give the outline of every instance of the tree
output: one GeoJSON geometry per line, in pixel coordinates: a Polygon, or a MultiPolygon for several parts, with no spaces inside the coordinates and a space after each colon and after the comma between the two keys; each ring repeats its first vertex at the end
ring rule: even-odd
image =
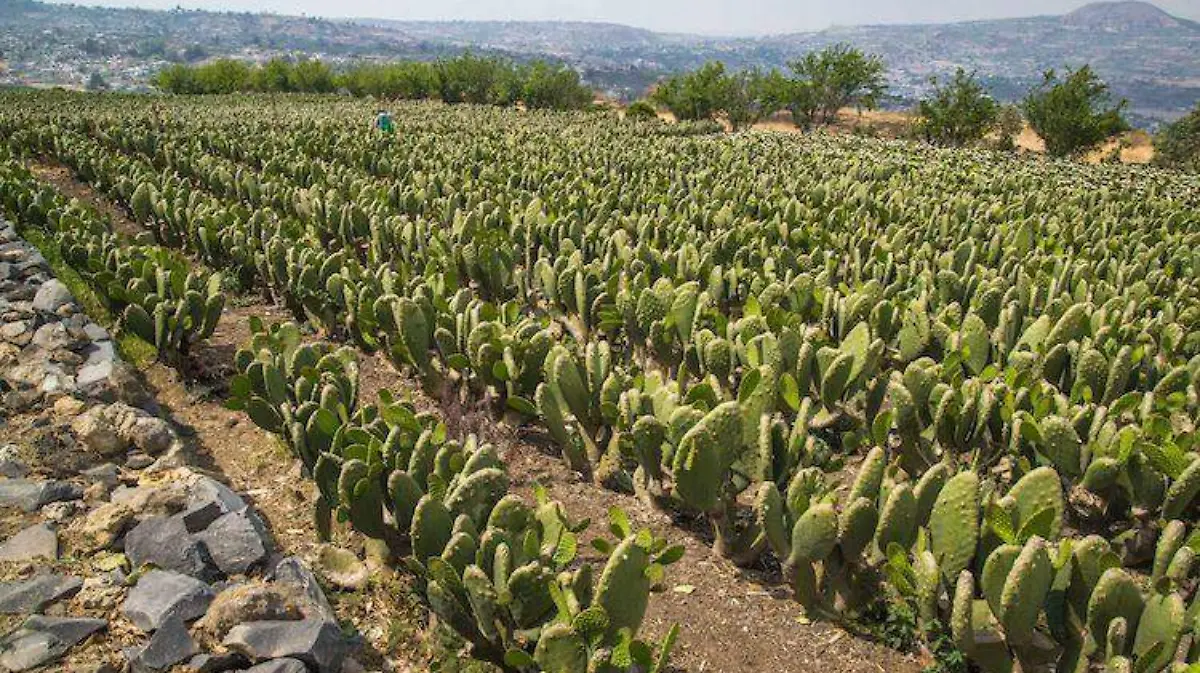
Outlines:
{"type": "Polygon", "coordinates": [[[882,59],[874,55],[869,56],[848,44],[840,43],[816,52],[810,52],[800,59],[788,64],[799,80],[790,93],[793,98],[793,117],[801,117],[797,124],[806,127],[813,123],[826,124],[834,122],[839,109],[852,105],[857,108],[873,109],[886,90],[885,69],[882,59]]]}
{"type": "Polygon", "coordinates": [[[1020,109],[1016,104],[1009,103],[1001,106],[998,112],[995,128],[997,138],[995,148],[1002,151],[1014,151],[1016,147],[1015,138],[1022,132],[1025,122],[1020,109]]]}
{"type": "Polygon", "coordinates": [[[653,104],[645,100],[638,100],[628,106],[625,112],[625,118],[633,120],[657,120],[657,112],[653,104]]]}
{"type": "Polygon", "coordinates": [[[962,146],[980,141],[997,124],[1000,106],[986,91],[975,75],[958,68],[953,77],[940,81],[936,78],[930,78],[934,88],[932,96],[919,102],[918,111],[920,118],[918,129],[921,136],[928,142],[943,145],[962,146]]]}
{"type": "Polygon", "coordinates": [[[91,91],[103,91],[109,88],[107,83],[102,75],[98,72],[92,72],[87,82],[86,88],[91,91]]]}
{"type": "Polygon", "coordinates": [[[1156,165],[1175,168],[1192,172],[1200,172],[1200,102],[1185,116],[1163,127],[1154,138],[1155,155],[1153,160],[1156,165]]]}
{"type": "Polygon", "coordinates": [[[553,65],[539,59],[524,70],[521,99],[529,109],[581,109],[593,100],[592,91],[581,84],[579,75],[575,70],[563,65],[553,65]]]}
{"type": "Polygon", "coordinates": [[[1074,155],[1092,148],[1104,140],[1130,128],[1121,114],[1127,102],[1123,100],[1114,105],[1110,104],[1108,86],[1086,64],[1077,70],[1070,71],[1060,80],[1054,69],[1045,72],[1041,83],[1030,91],[1023,103],[1025,115],[1033,129],[1045,141],[1047,153],[1059,157],[1074,155]]]}
{"type": "Polygon", "coordinates": [[[705,120],[713,118],[718,112],[722,112],[728,93],[728,84],[724,64],[719,61],[710,61],[694,71],[669,78],[659,85],[651,96],[653,101],[667,108],[679,121],[705,120]]]}

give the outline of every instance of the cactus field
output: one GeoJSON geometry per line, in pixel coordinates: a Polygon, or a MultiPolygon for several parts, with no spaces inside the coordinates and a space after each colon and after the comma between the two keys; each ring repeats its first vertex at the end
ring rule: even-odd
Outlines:
{"type": "Polygon", "coordinates": [[[232,305],[261,300],[287,311],[288,321],[249,320],[250,338],[233,357],[225,402],[288,448],[320,492],[314,525],[321,536],[342,525],[387,547],[429,611],[471,656],[508,673],[676,671],[672,645],[688,639],[689,619],[651,638],[642,621],[685,555],[680,540],[697,535],[714,567],[752,574],[804,611],[798,631],[828,623],[918,654],[939,671],[1200,672],[1200,178],[1140,167],[1084,165],[825,134],[716,133],[709,126],[626,120],[605,112],[556,113],[422,103],[394,107],[395,135],[369,131],[373,103],[329,96],[164,97],[0,92],[0,207],[18,226],[41,231],[119,318],[120,330],[152,345],[162,362],[185,372],[232,305]],[[604,522],[577,517],[539,487],[533,500],[518,496],[504,454],[483,435],[449,436],[445,415],[473,408],[545,449],[592,489],[628,494],[630,507],[670,518],[671,530],[639,530],[619,508],[604,522]],[[43,182],[28,168],[34,163],[59,165],[133,219],[137,232],[43,182]],[[407,391],[361,392],[363,359],[386,363],[440,409],[420,410],[407,391]]]}

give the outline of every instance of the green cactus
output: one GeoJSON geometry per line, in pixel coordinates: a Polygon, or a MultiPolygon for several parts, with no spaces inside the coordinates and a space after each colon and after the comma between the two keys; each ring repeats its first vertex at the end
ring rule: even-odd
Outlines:
{"type": "Polygon", "coordinates": [[[600,577],[595,594],[595,604],[604,609],[609,619],[608,638],[614,638],[620,630],[625,629],[635,632],[639,629],[646,611],[651,585],[647,570],[651,562],[651,557],[635,536],[628,536],[614,549],[600,577]]]}
{"type": "Polygon", "coordinates": [[[929,519],[931,549],[944,576],[948,578],[956,577],[960,571],[966,568],[975,554],[979,535],[979,479],[975,473],[970,471],[960,473],[949,479],[938,495],[929,519]]]}
{"type": "MultiPolygon", "coordinates": [[[[1093,638],[1099,638],[1103,634],[1107,634],[1110,623],[1115,619],[1122,618],[1130,630],[1136,633],[1144,606],[1144,598],[1136,583],[1128,573],[1120,568],[1110,568],[1103,573],[1097,583],[1088,602],[1086,620],[1089,635],[1093,638]]],[[[1126,650],[1117,654],[1127,654],[1126,650]]]]}
{"type": "Polygon", "coordinates": [[[1181,518],[1200,494],[1200,457],[1193,460],[1171,484],[1166,493],[1166,497],[1162,506],[1162,518],[1169,520],[1181,518]]]}
{"type": "Polygon", "coordinates": [[[1006,637],[1015,648],[1027,647],[1032,641],[1038,617],[1054,579],[1055,569],[1044,539],[1034,536],[1024,547],[1012,566],[1001,593],[999,618],[1003,626],[1006,637]]]}

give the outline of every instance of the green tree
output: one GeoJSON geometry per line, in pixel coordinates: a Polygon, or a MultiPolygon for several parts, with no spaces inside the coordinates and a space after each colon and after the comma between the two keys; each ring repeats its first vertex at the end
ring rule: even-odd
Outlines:
{"type": "Polygon", "coordinates": [[[840,108],[851,106],[861,109],[873,109],[886,90],[885,67],[881,57],[866,54],[847,44],[839,43],[816,52],[811,52],[788,64],[800,82],[791,93],[796,99],[792,116],[800,112],[800,126],[808,126],[813,123],[826,124],[833,122],[840,108]]]}
{"type": "Polygon", "coordinates": [[[539,60],[533,62],[523,73],[521,99],[529,109],[581,109],[590,103],[593,98],[592,91],[581,84],[579,75],[575,70],[563,65],[555,65],[539,60]]]}
{"type": "Polygon", "coordinates": [[[1078,69],[1069,71],[1061,80],[1053,69],[1045,72],[1041,83],[1030,91],[1023,103],[1025,115],[1033,129],[1044,140],[1048,154],[1060,157],[1078,154],[1129,128],[1121,114],[1127,102],[1123,100],[1114,105],[1110,103],[1108,86],[1086,65],[1078,69]]]}
{"type": "Polygon", "coordinates": [[[182,65],[169,65],[157,72],[151,80],[153,85],[163,92],[175,94],[188,94],[201,93],[195,78],[195,70],[182,65]]]}
{"type": "Polygon", "coordinates": [[[919,121],[918,132],[928,142],[943,145],[960,146],[978,142],[996,126],[1000,108],[996,101],[989,95],[974,74],[958,68],[953,77],[940,81],[936,78],[930,78],[934,88],[931,96],[921,101],[918,106],[919,121]]]}
{"type": "Polygon", "coordinates": [[[633,120],[657,120],[657,112],[654,105],[646,100],[638,100],[629,105],[625,112],[625,118],[633,120]]]}
{"type": "Polygon", "coordinates": [[[307,59],[300,61],[292,66],[287,78],[289,90],[294,91],[312,93],[327,93],[335,90],[333,74],[328,65],[318,60],[312,59],[307,59]]]}
{"type": "Polygon", "coordinates": [[[1165,126],[1155,135],[1154,142],[1155,155],[1153,160],[1156,165],[1175,168],[1192,172],[1200,172],[1200,102],[1185,116],[1165,126]]]}
{"type": "Polygon", "coordinates": [[[93,72],[89,77],[86,86],[87,89],[93,91],[103,91],[108,89],[109,87],[103,76],[98,72],[93,72]]]}
{"type": "Polygon", "coordinates": [[[694,71],[669,78],[661,83],[651,96],[652,100],[666,108],[680,121],[705,120],[714,118],[726,105],[729,86],[724,63],[717,61],[710,61],[694,71]]]}

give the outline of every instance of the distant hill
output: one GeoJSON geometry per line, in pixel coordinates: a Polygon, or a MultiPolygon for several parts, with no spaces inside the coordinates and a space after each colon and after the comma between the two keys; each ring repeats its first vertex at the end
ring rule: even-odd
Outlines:
{"type": "Polygon", "coordinates": [[[81,86],[94,71],[102,74],[110,85],[127,90],[143,86],[153,72],[171,62],[196,62],[223,55],[259,61],[278,55],[313,55],[333,61],[431,59],[468,49],[524,60],[547,56],[573,65],[593,85],[616,97],[637,98],[662,75],[695,67],[710,59],[721,59],[731,67],[780,67],[809,50],[845,41],[883,57],[888,66],[893,106],[908,106],[927,91],[929,77],[951,73],[957,66],[976,71],[1001,100],[1018,100],[1044,70],[1090,64],[1112,87],[1114,93],[1129,100],[1133,122],[1146,126],[1182,115],[1200,99],[1200,24],[1166,13],[1152,4],[1137,1],[1092,3],[1064,15],[940,24],[858,26],[753,38],[721,38],[661,33],[612,23],[554,22],[335,20],[262,14],[112,9],[41,3],[33,0],[0,0],[0,63],[0,84],[60,84],[81,86]]]}
{"type": "Polygon", "coordinates": [[[1079,8],[1063,16],[1063,23],[1075,27],[1117,31],[1167,29],[1185,28],[1190,29],[1200,29],[1194,22],[1174,17],[1151,3],[1133,0],[1110,2],[1095,2],[1079,8]]]}

